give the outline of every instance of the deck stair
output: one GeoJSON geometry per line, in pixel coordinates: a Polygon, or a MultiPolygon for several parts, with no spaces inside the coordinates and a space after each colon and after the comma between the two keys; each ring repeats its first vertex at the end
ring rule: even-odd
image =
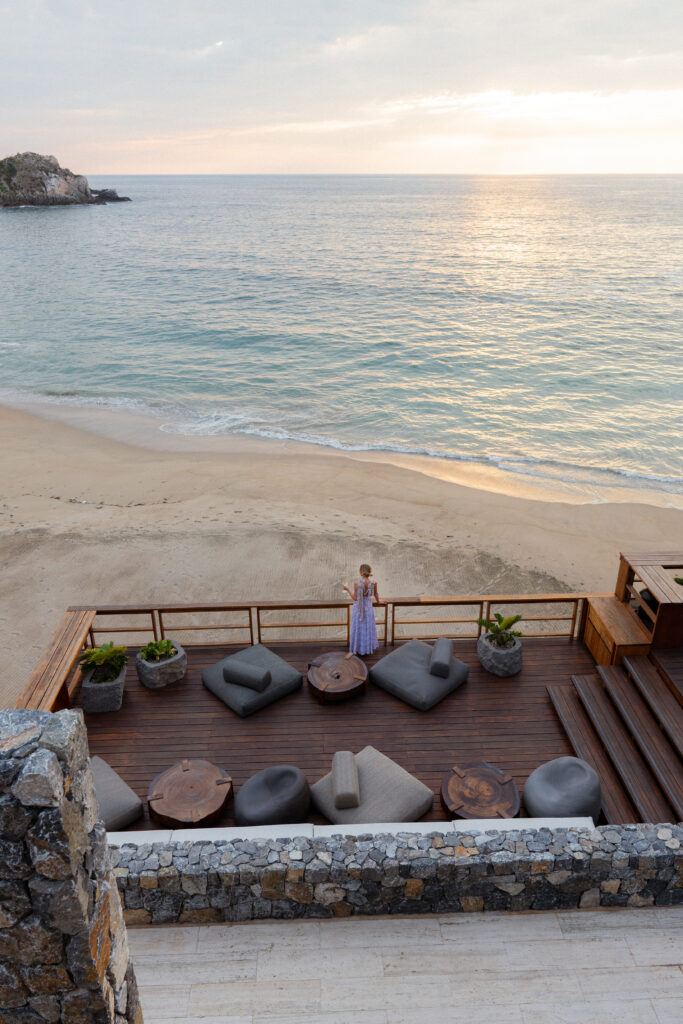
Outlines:
{"type": "Polygon", "coordinates": [[[572,680],[580,699],[593,727],[609,756],[642,821],[647,822],[663,822],[672,820],[672,810],[618,713],[605,689],[601,676],[596,675],[572,676],[572,680]]]}
{"type": "Polygon", "coordinates": [[[644,699],[680,757],[683,758],[683,710],[672,690],[649,657],[624,657],[623,667],[644,699]]]}
{"type": "Polygon", "coordinates": [[[598,666],[598,673],[602,680],[606,691],[650,770],[657,780],[664,794],[675,811],[677,820],[683,820],[683,775],[679,758],[657,720],[624,670],[617,666],[598,666]]]}
{"type": "Polygon", "coordinates": [[[632,824],[640,821],[640,816],[635,810],[604,746],[593,728],[574,686],[566,684],[554,684],[547,687],[550,698],[576,755],[593,767],[601,780],[602,802],[602,813],[609,824],[632,824]]]}
{"type": "Polygon", "coordinates": [[[683,705],[683,647],[677,648],[663,648],[651,650],[649,657],[667,683],[669,688],[677,698],[679,704],[683,705]]]}
{"type": "Polygon", "coordinates": [[[683,821],[683,709],[678,698],[683,692],[683,651],[669,650],[662,652],[653,651],[649,657],[631,656],[624,658],[622,666],[597,666],[594,674],[571,675],[571,684],[554,683],[546,688],[575,754],[595,768],[601,780],[603,795],[602,812],[607,823],[683,821]]]}

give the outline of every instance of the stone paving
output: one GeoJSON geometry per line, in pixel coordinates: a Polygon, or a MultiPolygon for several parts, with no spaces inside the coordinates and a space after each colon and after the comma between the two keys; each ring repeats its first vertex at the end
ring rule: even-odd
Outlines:
{"type": "Polygon", "coordinates": [[[259,922],[129,929],[129,938],[146,1024],[255,1024],[264,1020],[286,1024],[478,1024],[680,1024],[683,1019],[683,907],[669,908],[454,915],[259,922]]]}

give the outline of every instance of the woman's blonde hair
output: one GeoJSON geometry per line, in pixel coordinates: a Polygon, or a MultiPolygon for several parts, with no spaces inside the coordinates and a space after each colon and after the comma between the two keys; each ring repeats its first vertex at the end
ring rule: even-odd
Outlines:
{"type": "Polygon", "coordinates": [[[372,574],[372,569],[370,565],[364,563],[360,565],[359,571],[360,575],[364,578],[369,578],[372,574]]]}

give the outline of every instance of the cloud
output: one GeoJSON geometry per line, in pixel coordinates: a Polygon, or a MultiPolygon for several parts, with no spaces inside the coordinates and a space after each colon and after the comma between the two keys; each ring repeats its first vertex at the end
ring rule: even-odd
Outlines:
{"type": "Polygon", "coordinates": [[[683,122],[683,89],[666,90],[630,90],[618,92],[572,91],[517,93],[511,90],[489,90],[477,93],[459,94],[446,92],[423,96],[396,99],[381,104],[379,109],[392,118],[406,118],[411,115],[434,116],[460,115],[469,122],[476,121],[482,130],[488,122],[508,122],[523,128],[524,124],[535,123],[550,131],[566,131],[567,127],[589,129],[599,126],[611,129],[619,125],[632,130],[649,126],[674,126],[683,122]]]}
{"type": "Polygon", "coordinates": [[[361,33],[337,36],[332,42],[324,43],[318,52],[318,56],[334,60],[361,56],[371,51],[375,52],[379,49],[384,49],[395,40],[402,33],[398,27],[390,25],[375,25],[361,33]]]}
{"type": "Polygon", "coordinates": [[[160,56],[183,60],[202,60],[221,52],[225,43],[221,40],[200,48],[184,49],[177,49],[165,47],[142,45],[137,45],[132,48],[137,51],[152,56],[160,56]]]}
{"type": "Polygon", "coordinates": [[[204,59],[217,53],[222,49],[224,45],[223,41],[218,41],[203,48],[189,51],[187,51],[187,56],[193,59],[204,59]]]}

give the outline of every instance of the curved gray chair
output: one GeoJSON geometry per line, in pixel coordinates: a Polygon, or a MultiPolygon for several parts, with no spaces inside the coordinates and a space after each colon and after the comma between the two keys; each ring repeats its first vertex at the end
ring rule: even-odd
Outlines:
{"type": "Polygon", "coordinates": [[[596,822],[600,813],[601,803],[601,791],[599,777],[592,767],[579,758],[566,756],[548,762],[540,766],[531,773],[524,787],[523,796],[524,805],[530,817],[567,817],[590,816],[596,822]]]}
{"type": "Polygon", "coordinates": [[[238,791],[234,801],[235,821],[237,825],[245,826],[299,822],[305,821],[310,803],[310,790],[309,785],[302,771],[296,767],[283,765],[270,767],[258,773],[245,782],[238,791]]]}

